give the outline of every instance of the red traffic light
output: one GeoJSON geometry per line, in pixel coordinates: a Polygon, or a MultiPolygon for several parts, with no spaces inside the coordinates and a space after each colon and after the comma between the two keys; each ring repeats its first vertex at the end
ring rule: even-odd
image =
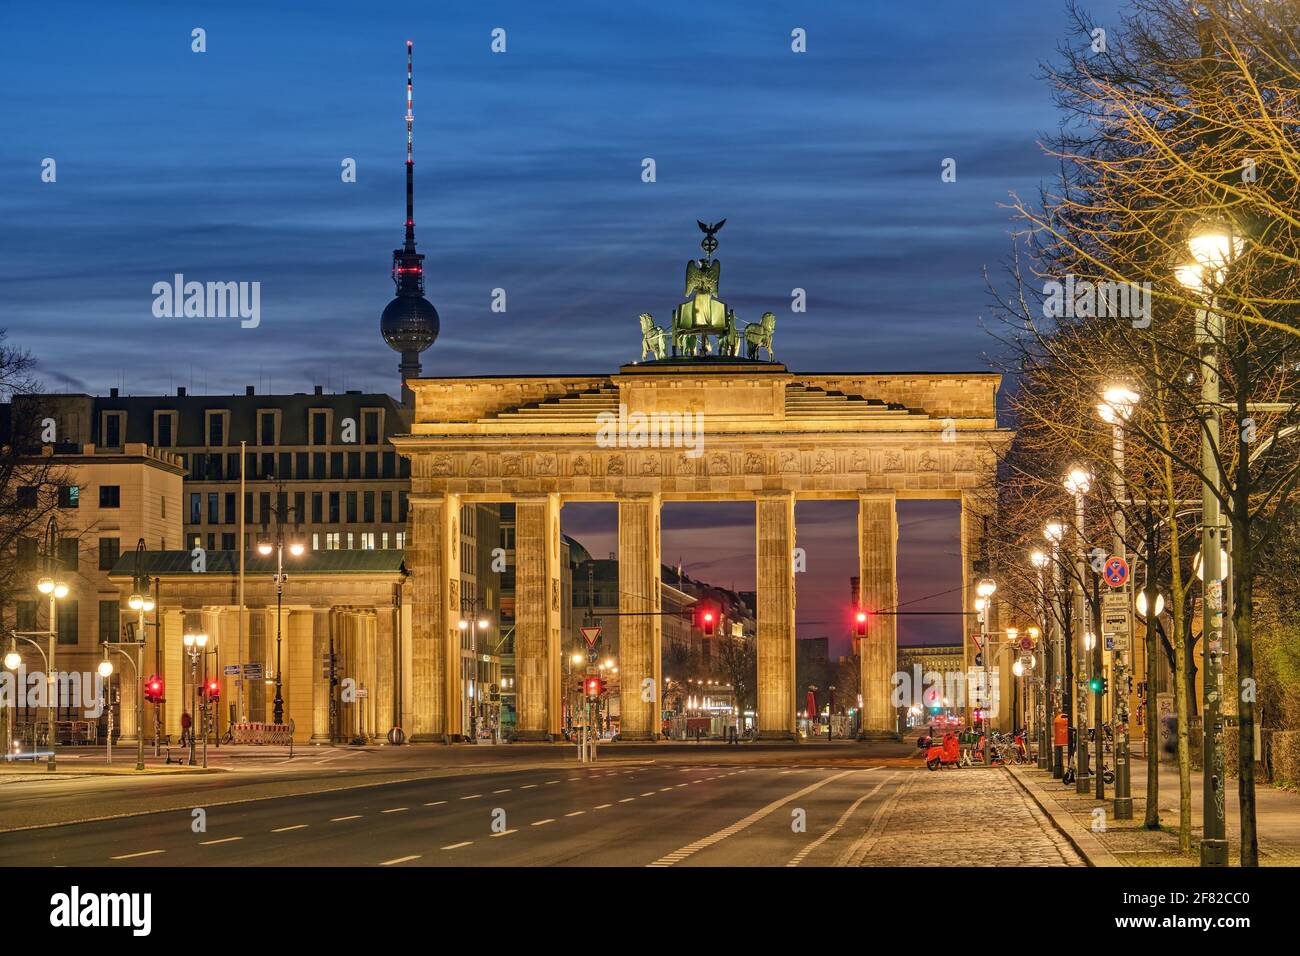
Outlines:
{"type": "Polygon", "coordinates": [[[603,691],[603,680],[599,677],[588,677],[584,682],[584,692],[589,697],[598,697],[603,691]]]}
{"type": "Polygon", "coordinates": [[[153,703],[160,703],[164,699],[163,694],[164,684],[162,678],[156,675],[151,675],[145,684],[144,693],[146,701],[153,703]]]}
{"type": "Polygon", "coordinates": [[[705,636],[712,636],[715,634],[718,617],[718,613],[716,609],[710,606],[703,606],[699,609],[698,618],[698,625],[705,636]]]}
{"type": "Polygon", "coordinates": [[[204,695],[211,700],[219,700],[221,692],[220,681],[215,678],[210,678],[207,682],[204,688],[204,695]]]}
{"type": "Polygon", "coordinates": [[[859,609],[855,614],[854,627],[854,635],[857,637],[865,637],[867,634],[867,630],[869,619],[869,612],[863,609],[859,609]]]}

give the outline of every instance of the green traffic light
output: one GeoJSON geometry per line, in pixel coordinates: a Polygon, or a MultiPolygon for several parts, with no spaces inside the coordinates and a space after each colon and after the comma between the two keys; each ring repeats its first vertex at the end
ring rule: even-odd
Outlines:
{"type": "Polygon", "coordinates": [[[1089,681],[1090,690],[1094,693],[1100,693],[1103,689],[1103,682],[1101,678],[1097,677],[1093,677],[1089,681]]]}

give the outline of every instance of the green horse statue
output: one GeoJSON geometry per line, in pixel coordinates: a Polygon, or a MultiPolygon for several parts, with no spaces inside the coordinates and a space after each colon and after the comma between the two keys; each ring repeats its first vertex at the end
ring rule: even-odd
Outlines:
{"type": "Polygon", "coordinates": [[[643,337],[643,350],[640,358],[644,361],[648,355],[656,359],[661,359],[666,357],[668,347],[666,330],[655,325],[651,313],[642,313],[640,317],[641,329],[643,337]]]}
{"type": "Polygon", "coordinates": [[[747,324],[744,330],[744,335],[746,350],[746,358],[755,359],[761,349],[767,349],[769,361],[775,361],[773,346],[776,317],[770,310],[762,315],[760,322],[747,324]]]}

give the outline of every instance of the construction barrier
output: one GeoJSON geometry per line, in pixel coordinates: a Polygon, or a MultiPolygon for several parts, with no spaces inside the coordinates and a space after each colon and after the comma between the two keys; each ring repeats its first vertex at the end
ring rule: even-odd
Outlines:
{"type": "Polygon", "coordinates": [[[283,724],[246,722],[232,724],[233,743],[242,744],[292,745],[295,723],[291,720],[283,724]]]}

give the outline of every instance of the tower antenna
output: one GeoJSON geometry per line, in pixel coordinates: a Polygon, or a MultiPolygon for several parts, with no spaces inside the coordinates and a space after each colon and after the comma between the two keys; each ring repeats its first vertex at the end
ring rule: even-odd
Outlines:
{"type": "Polygon", "coordinates": [[[412,63],[413,42],[408,40],[406,45],[408,55],[406,97],[407,109],[405,118],[406,122],[406,197],[405,252],[412,254],[415,250],[415,243],[413,213],[413,67],[412,63]]]}

